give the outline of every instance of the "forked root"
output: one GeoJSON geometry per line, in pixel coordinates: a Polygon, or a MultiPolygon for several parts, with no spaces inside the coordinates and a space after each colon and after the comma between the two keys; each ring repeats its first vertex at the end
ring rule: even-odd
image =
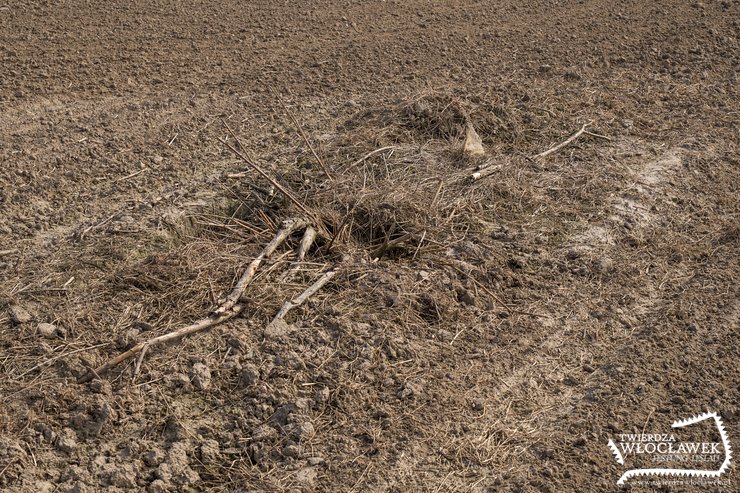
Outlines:
{"type": "Polygon", "coordinates": [[[254,277],[257,270],[265,259],[269,257],[292,233],[306,226],[307,222],[302,219],[290,219],[285,221],[271,242],[267,244],[258,257],[252,261],[229,294],[217,309],[208,316],[192,324],[174,331],[147,340],[138,344],[108,361],[99,367],[91,370],[76,381],[81,384],[85,383],[103,375],[112,368],[132,358],[137,355],[141,355],[135,369],[137,374],[145,353],[150,352],[156,347],[208,329],[232,318],[243,310],[243,306],[237,303],[254,277]]]}

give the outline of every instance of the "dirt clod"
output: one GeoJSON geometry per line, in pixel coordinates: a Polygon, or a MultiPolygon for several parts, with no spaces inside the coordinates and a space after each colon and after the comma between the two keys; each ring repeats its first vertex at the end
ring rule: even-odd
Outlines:
{"type": "Polygon", "coordinates": [[[211,372],[209,367],[203,363],[195,363],[191,369],[190,378],[194,386],[199,390],[206,390],[210,387],[212,377],[211,372]]]}
{"type": "Polygon", "coordinates": [[[8,309],[10,317],[13,322],[17,324],[24,324],[29,322],[33,320],[33,316],[23,307],[14,303],[13,305],[10,305],[8,309]]]}
{"type": "Polygon", "coordinates": [[[77,435],[73,429],[69,428],[64,428],[59,435],[56,440],[55,446],[60,451],[68,454],[73,452],[78,446],[77,439],[77,435]]]}
{"type": "Polygon", "coordinates": [[[59,333],[58,327],[52,324],[46,323],[38,323],[37,330],[40,336],[51,339],[56,338],[59,333]]]}

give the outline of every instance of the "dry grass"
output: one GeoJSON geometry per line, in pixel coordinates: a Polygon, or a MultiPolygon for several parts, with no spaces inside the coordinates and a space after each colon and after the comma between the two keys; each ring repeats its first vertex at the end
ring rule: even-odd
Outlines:
{"type": "MultiPolygon", "coordinates": [[[[245,317],[146,357],[141,376],[132,381],[133,362],[115,369],[109,377],[117,393],[108,398],[118,410],[117,425],[152,445],[160,441],[218,439],[225,461],[194,464],[208,489],[227,492],[235,482],[258,488],[286,490],[297,486],[298,462],[285,457],[285,446],[298,445],[303,457],[323,456],[331,461],[319,471],[319,484],[341,481],[352,491],[384,488],[392,475],[396,489],[430,485],[429,491],[483,490],[485,485],[525,475],[527,460],[549,460],[552,454],[551,429],[569,412],[570,380],[581,374],[583,365],[634,336],[629,329],[640,313],[623,313],[606,325],[593,316],[624,304],[625,292],[651,301],[649,290],[680,279],[670,260],[700,255],[708,241],[720,249],[738,241],[730,219],[703,233],[696,221],[657,224],[651,208],[662,203],[656,194],[635,189],[643,179],[645,158],[659,153],[631,141],[614,143],[585,135],[559,153],[537,162],[525,158],[565,139],[582,124],[546,110],[501,100],[476,102],[429,93],[396,104],[360,112],[319,143],[333,182],[305,154],[289,165],[273,166],[270,172],[300,200],[328,233],[313,246],[294,283],[277,282],[292,261],[299,234],[261,270],[248,290],[245,317]],[[288,316],[290,333],[268,337],[262,332],[284,301],[302,292],[329,265],[339,266],[339,273],[320,293],[288,316]],[[474,124],[489,152],[483,160],[466,160],[460,149],[467,122],[474,124]],[[213,387],[196,393],[182,379],[194,362],[206,362],[215,372],[213,387]],[[473,182],[470,174],[480,166],[501,166],[489,177],[473,182]],[[644,289],[640,276],[649,266],[663,280],[644,289]],[[247,366],[259,374],[256,384],[244,385],[241,371],[247,366]],[[617,201],[633,196],[636,207],[625,209],[617,201]],[[275,417],[288,405],[290,417],[280,422],[275,417]],[[263,437],[257,432],[268,423],[272,431],[263,437]],[[295,434],[309,423],[315,432],[295,434]]],[[[68,329],[67,339],[41,342],[24,328],[2,361],[4,395],[33,400],[39,389],[54,389],[65,403],[76,400],[72,379],[145,337],[172,330],[207,315],[270,238],[282,220],[302,213],[257,175],[246,171],[238,181],[228,180],[213,207],[185,213],[158,231],[115,237],[100,233],[72,246],[58,259],[57,276],[43,277],[25,265],[4,302],[24,295],[41,317],[68,329]],[[85,280],[60,288],[69,276],[85,280]]],[[[23,436],[16,415],[0,428],[6,436],[23,436]]],[[[22,462],[5,462],[7,477],[19,477],[22,462]]],[[[44,417],[64,427],[70,411],[44,417]]],[[[3,409],[3,414],[22,413],[22,404],[3,409]]],[[[14,328],[0,320],[5,340],[14,328]]],[[[730,193],[732,183],[715,184],[730,193]]]]}

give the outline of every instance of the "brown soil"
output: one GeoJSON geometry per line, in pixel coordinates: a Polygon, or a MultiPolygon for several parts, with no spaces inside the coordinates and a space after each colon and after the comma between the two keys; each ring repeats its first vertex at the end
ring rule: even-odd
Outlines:
{"type": "MultiPolygon", "coordinates": [[[[620,433],[668,433],[672,422],[707,411],[720,413],[731,439],[740,440],[738,172],[738,3],[654,1],[326,2],[14,2],[0,6],[0,213],[0,487],[5,491],[390,491],[611,491],[624,471],[605,444],[620,433]],[[281,249],[246,292],[246,312],[237,319],[147,355],[136,378],[133,360],[82,386],[75,379],[139,341],[178,328],[208,314],[283,221],[302,212],[218,142],[230,137],[226,121],[246,151],[304,203],[334,240],[319,240],[294,280],[279,281],[300,236],[281,249]],[[337,266],[339,275],[280,325],[264,330],[283,302],[304,290],[327,266],[337,266]],[[488,155],[473,161],[459,152],[468,122],[479,132],[488,155]],[[590,133],[542,160],[528,158],[566,139],[590,120],[590,133]],[[291,121],[292,112],[333,176],[330,182],[291,121]],[[481,165],[499,166],[491,176],[473,182],[470,171],[481,165]],[[368,152],[393,145],[353,166],[368,152]]],[[[630,491],[696,491],[696,487],[634,484],[630,491]]],[[[734,462],[720,486],[701,487],[701,491],[735,490],[734,462]]]]}

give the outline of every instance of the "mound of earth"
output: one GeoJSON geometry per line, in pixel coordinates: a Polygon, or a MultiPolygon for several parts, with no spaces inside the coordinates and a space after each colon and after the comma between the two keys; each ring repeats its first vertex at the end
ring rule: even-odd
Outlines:
{"type": "MultiPolygon", "coordinates": [[[[0,489],[19,492],[172,491],[522,491],[609,491],[628,467],[658,467],[645,458],[617,462],[607,443],[623,434],[669,433],[672,423],[707,411],[718,414],[731,440],[740,437],[737,329],[740,325],[737,126],[738,6],[732,2],[505,2],[438,5],[413,0],[380,2],[125,2],[21,2],[0,7],[0,379],[0,489]],[[290,218],[302,218],[318,233],[299,258],[305,228],[293,233],[260,266],[238,302],[241,312],[229,320],[98,371],[104,363],[144,342],[210,316],[247,268],[290,218]],[[336,275],[281,320],[273,320],[286,301],[294,300],[329,270],[336,275]],[[464,152],[464,142],[477,134],[485,154],[464,152]]],[[[654,491],[656,476],[629,480],[631,491],[654,491]]],[[[707,425],[689,438],[720,443],[720,434],[707,425]]],[[[707,490],[735,482],[734,463],[707,490]]],[[[660,491],[696,491],[696,484],[678,482],[660,491]]],[[[723,458],[711,456],[700,467],[717,470],[723,458]]]]}

